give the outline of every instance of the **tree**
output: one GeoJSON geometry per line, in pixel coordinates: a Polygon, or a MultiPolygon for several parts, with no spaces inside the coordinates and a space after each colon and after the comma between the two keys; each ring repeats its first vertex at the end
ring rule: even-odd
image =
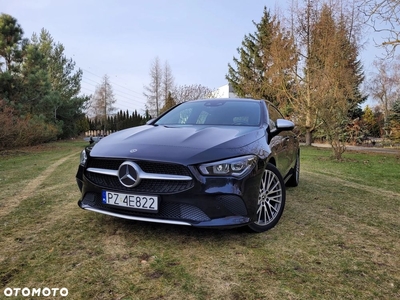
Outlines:
{"type": "Polygon", "coordinates": [[[397,46],[400,44],[400,2],[396,0],[360,0],[358,6],[360,11],[364,14],[366,18],[365,23],[372,27],[374,31],[380,33],[384,37],[384,41],[377,45],[385,48],[389,56],[393,55],[397,46]]]}
{"type": "Polygon", "coordinates": [[[163,103],[162,94],[163,93],[162,86],[162,82],[163,78],[162,69],[159,58],[157,56],[152,63],[149,74],[150,76],[150,82],[148,86],[144,86],[145,92],[143,93],[147,100],[146,104],[146,108],[152,117],[158,116],[163,103]]]}
{"type": "Polygon", "coordinates": [[[290,22],[292,38],[295,42],[298,60],[296,65],[292,70],[295,78],[291,87],[285,90],[290,103],[294,110],[294,114],[296,123],[305,133],[305,141],[306,145],[311,145],[313,138],[313,133],[321,124],[318,118],[318,96],[314,89],[311,77],[311,73],[307,67],[308,62],[311,56],[312,29],[318,18],[318,10],[317,3],[307,0],[305,6],[301,6],[297,1],[292,2],[292,6],[290,12],[290,22]]]}
{"type": "Polygon", "coordinates": [[[334,10],[325,4],[322,8],[318,19],[311,31],[310,55],[306,65],[313,91],[319,100],[315,102],[318,109],[318,118],[322,120],[322,126],[331,144],[336,158],[341,160],[341,154],[345,151],[345,147],[347,128],[351,128],[354,123],[350,118],[350,113],[361,102],[365,100],[359,91],[359,87],[364,78],[361,65],[358,59],[358,48],[357,43],[351,33],[351,26],[346,21],[345,17],[341,11],[335,20],[334,10]]]}
{"type": "Polygon", "coordinates": [[[96,87],[95,92],[91,99],[92,105],[91,104],[92,113],[94,117],[102,120],[103,126],[104,134],[106,134],[107,126],[107,116],[113,113],[116,109],[114,105],[116,103],[116,99],[114,95],[111,83],[107,74],[105,74],[102,79],[102,82],[96,87]]]}
{"type": "Polygon", "coordinates": [[[276,16],[271,16],[270,12],[264,6],[264,11],[260,23],[253,22],[256,28],[256,32],[245,36],[241,47],[237,49],[240,58],[233,57],[234,66],[228,63],[228,72],[226,78],[233,88],[236,94],[242,97],[250,97],[258,99],[265,99],[274,103],[280,107],[286,104],[286,98],[284,95],[282,86],[288,86],[293,79],[291,70],[295,66],[297,59],[293,40],[291,36],[285,32],[276,16]]]}
{"type": "Polygon", "coordinates": [[[57,110],[63,107],[63,105],[71,99],[78,96],[81,88],[81,82],[83,73],[81,69],[75,70],[75,62],[71,59],[67,59],[64,53],[64,46],[60,43],[55,43],[49,32],[42,28],[39,38],[34,33],[31,39],[33,44],[38,46],[40,51],[45,57],[47,61],[47,69],[51,84],[51,90],[54,95],[52,103],[48,103],[52,108],[55,121],[57,118],[57,110]]]}
{"type": "Polygon", "coordinates": [[[37,45],[30,44],[25,47],[25,53],[23,62],[20,67],[20,76],[16,76],[20,86],[19,94],[16,94],[18,101],[23,106],[19,109],[22,114],[42,115],[47,118],[51,118],[51,109],[46,106],[47,101],[52,98],[50,77],[47,68],[46,56],[42,53],[37,45]]]}
{"type": "Polygon", "coordinates": [[[169,62],[165,61],[163,69],[162,84],[162,98],[165,104],[164,107],[166,104],[166,100],[167,102],[168,97],[170,97],[170,93],[174,90],[174,77],[173,77],[171,68],[168,63],[169,62]]]}
{"type": "MultiPolygon", "coordinates": [[[[29,43],[25,40],[24,45],[19,49],[15,50],[20,54],[8,56],[13,60],[7,62],[4,71],[0,73],[0,97],[6,100],[8,104],[16,108],[21,115],[31,114],[32,115],[44,115],[40,105],[42,101],[50,96],[50,79],[46,66],[46,58],[37,46],[29,43]]],[[[0,52],[8,52],[0,48],[0,52]]],[[[19,40],[23,40],[21,35],[19,40]]],[[[11,36],[7,38],[13,39],[11,36]]],[[[0,43],[5,46],[5,43],[0,43]]]]}
{"type": "Polygon", "coordinates": [[[375,137],[379,137],[380,136],[379,125],[377,122],[376,118],[371,108],[367,105],[364,109],[362,119],[363,126],[364,126],[369,136],[375,137]]]}
{"type": "Polygon", "coordinates": [[[160,113],[162,113],[175,106],[176,104],[176,103],[173,97],[172,96],[171,92],[169,92],[164,104],[163,108],[161,109],[160,113]]]}
{"type": "Polygon", "coordinates": [[[0,17],[0,99],[4,99],[8,104],[18,106],[21,94],[23,90],[21,86],[20,69],[24,52],[26,41],[23,37],[23,31],[20,25],[18,24],[16,19],[9,15],[5,14],[1,14],[0,17]]]}
{"type": "Polygon", "coordinates": [[[44,68],[46,70],[50,84],[50,91],[48,97],[42,97],[39,103],[38,108],[47,118],[60,126],[62,130],[60,137],[65,137],[74,136],[80,132],[80,128],[79,124],[84,117],[84,111],[89,100],[89,96],[79,96],[81,85],[82,76],[83,74],[81,69],[75,69],[75,63],[72,59],[68,59],[64,53],[65,47],[60,43],[55,43],[49,32],[42,28],[39,37],[34,33],[31,39],[31,44],[36,47],[43,56],[46,62],[44,68]]]}
{"type": "Polygon", "coordinates": [[[339,0],[335,1],[317,1],[307,0],[300,4],[296,1],[292,2],[290,21],[292,32],[299,58],[297,66],[293,69],[294,81],[285,92],[291,104],[296,123],[305,133],[306,145],[311,145],[315,130],[323,131],[326,138],[328,120],[337,124],[328,130],[338,130],[342,132],[336,138],[347,133],[341,130],[353,122],[348,119],[361,116],[359,104],[367,99],[360,91],[360,86],[364,79],[361,63],[358,59],[359,41],[361,27],[359,19],[351,2],[339,0]],[[344,101],[340,104],[336,103],[338,101],[344,101]]]}
{"type": "Polygon", "coordinates": [[[0,58],[2,65],[0,72],[0,97],[22,117],[41,125],[57,128],[59,137],[74,136],[79,133],[78,124],[80,119],[84,117],[83,110],[88,98],[84,96],[78,97],[82,75],[81,71],[74,72],[75,62],[65,57],[63,44],[55,44],[49,33],[43,29],[39,38],[34,33],[31,41],[22,37],[23,31],[14,18],[3,14],[0,18],[0,53],[5,56],[0,58]]]}
{"type": "Polygon", "coordinates": [[[392,119],[398,122],[400,122],[400,99],[398,99],[393,103],[392,108],[392,119]]]}
{"type": "Polygon", "coordinates": [[[0,72],[8,71],[13,72],[13,63],[20,63],[22,60],[22,52],[23,44],[27,42],[23,38],[23,30],[15,18],[7,14],[2,13],[0,16],[0,57],[4,59],[4,63],[0,61],[0,72]]]}
{"type": "Polygon", "coordinates": [[[391,134],[391,139],[395,142],[399,143],[400,141],[400,100],[398,99],[393,103],[392,108],[392,113],[390,119],[391,134]]]}
{"type": "Polygon", "coordinates": [[[212,91],[211,89],[200,84],[193,84],[189,85],[184,85],[176,86],[172,94],[172,96],[174,100],[177,104],[180,103],[192,100],[200,99],[204,98],[208,98],[212,95],[212,91]]]}
{"type": "Polygon", "coordinates": [[[374,60],[374,66],[376,67],[377,73],[373,74],[370,80],[369,84],[369,88],[371,96],[379,103],[383,112],[384,120],[384,128],[385,136],[389,136],[389,121],[392,107],[396,100],[400,99],[400,62],[399,64],[400,57],[398,57],[396,61],[380,60],[374,60]]]}

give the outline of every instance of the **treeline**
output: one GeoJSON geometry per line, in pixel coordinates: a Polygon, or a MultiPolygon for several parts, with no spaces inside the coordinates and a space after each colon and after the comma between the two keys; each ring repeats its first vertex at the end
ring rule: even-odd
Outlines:
{"type": "Polygon", "coordinates": [[[89,97],[79,95],[81,87],[82,71],[75,68],[75,62],[64,55],[64,45],[56,43],[48,32],[42,29],[39,35],[33,34],[30,39],[24,38],[22,28],[12,16],[5,14],[0,14],[0,149],[31,145],[68,137],[75,136],[83,130],[81,126],[85,117],[84,113],[89,97]]]}
{"type": "Polygon", "coordinates": [[[135,110],[131,115],[128,110],[124,111],[120,110],[117,114],[107,117],[106,124],[104,124],[104,117],[99,117],[101,118],[96,117],[92,118],[87,117],[85,120],[86,124],[85,125],[85,131],[102,131],[105,127],[107,131],[113,132],[121,130],[132,127],[143,125],[150,119],[150,115],[144,116],[141,115],[135,110]]]}

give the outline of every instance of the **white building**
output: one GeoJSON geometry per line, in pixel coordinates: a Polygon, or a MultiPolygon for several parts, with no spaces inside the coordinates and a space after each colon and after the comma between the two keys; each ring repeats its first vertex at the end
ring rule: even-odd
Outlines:
{"type": "Polygon", "coordinates": [[[225,85],[220,87],[214,91],[212,93],[212,97],[217,98],[239,98],[238,95],[235,94],[231,85],[232,84],[227,84],[225,85]]]}

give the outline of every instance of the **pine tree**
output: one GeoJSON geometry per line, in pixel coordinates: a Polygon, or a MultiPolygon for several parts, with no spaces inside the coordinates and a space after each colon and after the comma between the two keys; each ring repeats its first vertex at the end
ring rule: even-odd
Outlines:
{"type": "Polygon", "coordinates": [[[0,99],[4,99],[8,104],[14,106],[18,112],[22,107],[21,98],[25,92],[21,80],[21,65],[26,45],[26,39],[23,39],[23,30],[15,18],[7,14],[1,14],[0,17],[0,99]]]}
{"type": "Polygon", "coordinates": [[[21,89],[18,96],[19,102],[22,106],[20,109],[21,114],[41,115],[47,117],[48,120],[54,120],[51,108],[46,105],[46,101],[52,98],[50,77],[47,69],[46,58],[36,45],[29,44],[25,48],[24,60],[20,67],[20,73],[19,80],[21,89]]]}
{"type": "Polygon", "coordinates": [[[0,71],[8,71],[12,73],[14,70],[15,63],[22,63],[22,53],[23,47],[26,42],[23,38],[23,31],[22,27],[18,24],[15,18],[7,14],[2,13],[0,16],[0,57],[4,57],[4,67],[2,62],[0,62],[0,71]]]}
{"type": "Polygon", "coordinates": [[[171,92],[169,92],[164,105],[160,112],[161,113],[162,113],[175,106],[176,104],[176,103],[173,97],[172,96],[171,92]]]}
{"type": "MultiPolygon", "coordinates": [[[[40,52],[43,54],[46,60],[46,69],[49,75],[51,86],[51,90],[53,94],[52,102],[47,105],[51,105],[54,112],[53,114],[56,118],[64,119],[64,123],[68,119],[65,113],[65,109],[71,99],[77,98],[81,88],[81,82],[83,73],[81,69],[75,70],[75,63],[72,59],[68,59],[64,53],[65,47],[60,43],[55,43],[49,32],[42,28],[39,37],[35,34],[33,34],[31,39],[32,43],[38,47],[40,52]]],[[[88,101],[87,97],[82,97],[82,107],[88,101]]]]}
{"type": "Polygon", "coordinates": [[[373,112],[369,106],[367,105],[364,109],[362,119],[363,126],[364,126],[368,134],[369,135],[375,137],[379,137],[379,124],[378,124],[373,112]]]}
{"type": "Polygon", "coordinates": [[[281,25],[276,16],[271,16],[270,12],[264,6],[264,12],[260,23],[253,22],[257,30],[256,32],[245,36],[241,47],[237,49],[240,58],[233,57],[233,61],[236,66],[228,65],[228,73],[225,77],[238,95],[242,97],[250,97],[258,99],[266,99],[280,106],[284,104],[283,90],[282,86],[287,86],[291,80],[291,74],[297,60],[293,41],[290,35],[283,32],[281,25]]]}
{"type": "Polygon", "coordinates": [[[320,11],[319,18],[313,27],[311,34],[310,55],[307,61],[307,70],[311,84],[313,102],[318,111],[318,118],[322,120],[322,126],[324,132],[331,144],[336,158],[341,160],[341,155],[345,150],[346,134],[346,130],[351,121],[349,112],[354,111],[358,104],[364,100],[359,89],[360,85],[364,79],[360,62],[357,60],[358,52],[357,44],[351,37],[349,25],[345,23],[342,15],[339,20],[335,20],[332,8],[325,4],[320,11]]]}

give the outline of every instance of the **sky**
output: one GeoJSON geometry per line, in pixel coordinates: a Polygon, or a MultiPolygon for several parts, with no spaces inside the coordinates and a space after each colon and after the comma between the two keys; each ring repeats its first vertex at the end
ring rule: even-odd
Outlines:
{"type": "MultiPolygon", "coordinates": [[[[225,77],[228,71],[228,63],[232,63],[233,56],[238,57],[237,48],[241,46],[244,36],[255,31],[253,21],[260,22],[265,5],[272,13],[277,9],[283,11],[288,9],[287,1],[261,0],[121,0],[0,0],[0,13],[9,14],[15,18],[24,31],[24,37],[31,38],[33,33],[39,34],[43,28],[49,32],[55,42],[63,44],[66,57],[72,59],[83,72],[81,93],[87,95],[94,94],[95,89],[101,82],[103,76],[108,74],[117,101],[115,106],[119,109],[144,113],[146,100],[143,87],[150,83],[150,67],[155,58],[159,58],[162,64],[168,62],[177,85],[199,84],[214,89],[227,84],[225,77]]],[[[377,52],[376,48],[371,41],[360,55],[367,73],[370,69],[377,52]]]]}

